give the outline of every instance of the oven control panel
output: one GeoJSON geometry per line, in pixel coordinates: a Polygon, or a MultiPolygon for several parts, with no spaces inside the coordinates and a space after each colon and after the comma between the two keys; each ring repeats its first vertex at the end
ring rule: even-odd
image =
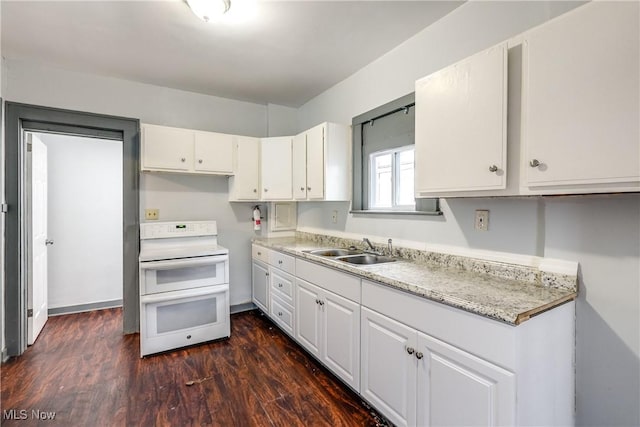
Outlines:
{"type": "Polygon", "coordinates": [[[210,236],[217,236],[217,228],[216,221],[175,221],[173,222],[162,222],[146,223],[140,224],[140,239],[170,238],[175,237],[210,236]]]}

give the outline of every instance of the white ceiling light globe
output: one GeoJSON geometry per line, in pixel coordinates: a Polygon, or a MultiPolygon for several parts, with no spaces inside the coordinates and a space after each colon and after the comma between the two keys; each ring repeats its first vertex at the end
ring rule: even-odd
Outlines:
{"type": "Polygon", "coordinates": [[[221,16],[227,12],[230,8],[230,0],[186,0],[188,5],[196,16],[206,22],[221,16]]]}

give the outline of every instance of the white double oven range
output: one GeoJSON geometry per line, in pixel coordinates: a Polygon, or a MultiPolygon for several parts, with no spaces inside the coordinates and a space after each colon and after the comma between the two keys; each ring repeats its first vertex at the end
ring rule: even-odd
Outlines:
{"type": "Polygon", "coordinates": [[[217,244],[217,226],[215,221],[188,221],[184,222],[169,222],[145,223],[140,225],[140,255],[139,259],[140,287],[140,337],[141,357],[152,354],[230,336],[229,293],[229,255],[227,249],[217,244]]]}

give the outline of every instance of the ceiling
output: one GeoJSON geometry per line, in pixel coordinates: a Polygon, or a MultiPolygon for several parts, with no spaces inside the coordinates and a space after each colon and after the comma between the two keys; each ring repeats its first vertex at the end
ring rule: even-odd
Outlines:
{"type": "MultiPolygon", "coordinates": [[[[270,103],[297,107],[344,79],[462,4],[458,1],[280,1],[258,0],[254,18],[242,20],[229,19],[207,24],[193,15],[184,1],[12,1],[2,0],[2,55],[6,58],[40,62],[65,69],[114,77],[150,84],[263,104],[270,103]]],[[[232,7],[247,0],[232,0],[232,7]]]]}

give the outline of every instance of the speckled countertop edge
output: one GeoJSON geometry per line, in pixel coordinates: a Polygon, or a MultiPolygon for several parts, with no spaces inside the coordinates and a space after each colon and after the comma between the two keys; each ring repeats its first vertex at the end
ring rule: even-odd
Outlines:
{"type": "Polygon", "coordinates": [[[402,257],[397,262],[356,266],[330,258],[310,254],[304,251],[325,248],[351,246],[343,239],[298,233],[296,237],[276,238],[254,238],[254,243],[286,253],[313,262],[346,272],[434,301],[513,325],[517,325],[535,315],[575,299],[577,295],[577,278],[573,276],[573,288],[565,284],[571,284],[571,276],[546,275],[563,286],[549,286],[545,279],[545,275],[532,268],[445,255],[439,257],[430,252],[425,254],[415,254],[420,251],[399,248],[394,250],[393,256],[411,255],[402,257]],[[506,276],[494,270],[506,270],[506,276]]]}

